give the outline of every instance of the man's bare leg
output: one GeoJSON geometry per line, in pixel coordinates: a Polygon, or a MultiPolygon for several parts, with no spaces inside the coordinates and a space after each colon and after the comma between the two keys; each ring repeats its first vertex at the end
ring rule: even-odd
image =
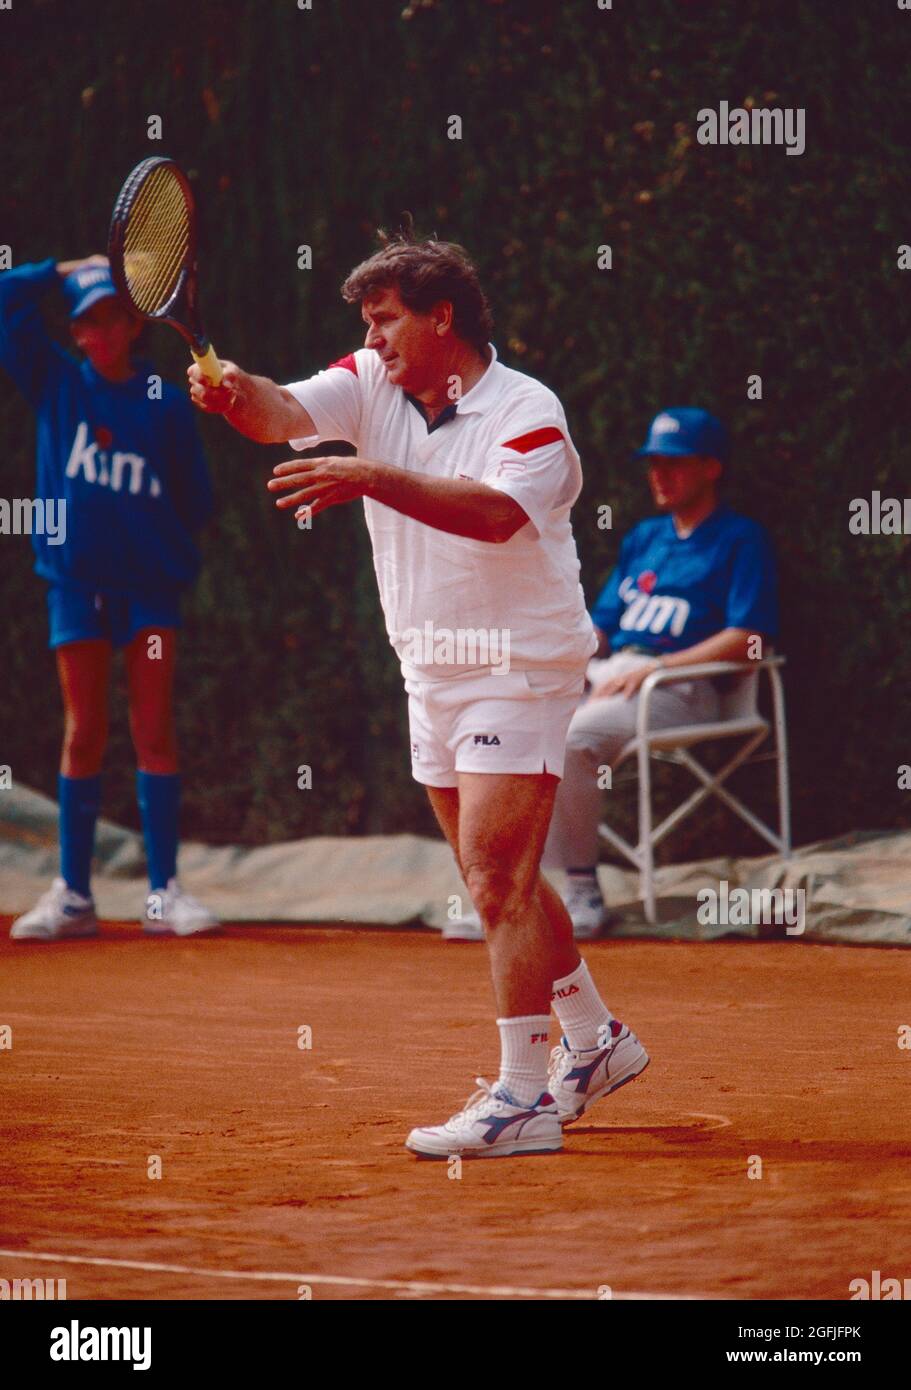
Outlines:
{"type": "Polygon", "coordinates": [[[562,902],[541,874],[539,865],[557,781],[549,775],[459,774],[459,788],[427,788],[431,803],[483,923],[489,947],[502,1050],[499,1080],[487,1112],[474,1109],[456,1116],[447,1125],[413,1130],[406,1143],[424,1156],[444,1157],[455,1144],[461,1152],[478,1152],[493,1142],[506,1154],[517,1152],[520,1146],[500,1143],[516,1126],[537,1125],[521,1143],[530,1152],[553,1152],[559,1145],[552,1115],[562,1123],[582,1113],[589,1105],[641,1071],[649,1060],[635,1036],[612,1019],[575,947],[570,919],[562,902]],[[546,1064],[551,997],[567,1042],[549,1074],[546,1064]],[[588,1084],[582,1089],[573,1071],[579,1048],[586,1048],[588,1084]],[[544,1091],[552,1092],[557,1104],[548,1095],[541,1107],[533,1103],[544,1091]],[[605,1047],[601,1030],[610,1027],[611,1046],[605,1047]]]}
{"type": "MultiPolygon", "coordinates": [[[[570,974],[580,965],[580,957],[573,940],[572,925],[562,901],[539,868],[537,874],[537,892],[539,909],[549,924],[553,959],[551,981],[570,974]]],[[[436,788],[427,786],[428,795],[437,820],[453,851],[459,870],[469,887],[462,861],[460,847],[460,788],[436,788]]],[[[505,780],[496,774],[460,774],[460,778],[471,777],[481,783],[505,780]]],[[[541,775],[554,785],[557,780],[548,774],[541,775]]],[[[519,781],[529,781],[528,777],[516,775],[519,781]]],[[[506,796],[514,804],[510,790],[506,796]]],[[[525,829],[520,827],[523,838],[525,829]]],[[[483,784],[478,790],[483,793],[483,784]]]]}
{"type": "Polygon", "coordinates": [[[455,855],[461,873],[484,926],[488,944],[497,1010],[501,1017],[548,1014],[555,968],[568,961],[567,974],[580,960],[573,944],[571,923],[562,904],[540,875],[539,862],[549,823],[557,781],[552,775],[460,773],[458,788],[427,788],[432,807],[455,855]]]}

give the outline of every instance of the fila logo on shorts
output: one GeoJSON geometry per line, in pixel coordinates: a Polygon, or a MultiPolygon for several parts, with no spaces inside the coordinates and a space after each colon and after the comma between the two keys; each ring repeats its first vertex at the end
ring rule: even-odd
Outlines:
{"type": "Polygon", "coordinates": [[[497,735],[476,734],[474,737],[474,746],[500,746],[500,740],[497,735]]]}

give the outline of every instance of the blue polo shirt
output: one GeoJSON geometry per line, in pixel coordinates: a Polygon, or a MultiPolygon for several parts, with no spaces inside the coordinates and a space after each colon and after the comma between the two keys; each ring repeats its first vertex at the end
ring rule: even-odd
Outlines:
{"type": "Polygon", "coordinates": [[[624,539],[616,566],[591,612],[592,621],[608,636],[612,653],[633,645],[660,653],[684,650],[731,626],[774,639],[779,629],[776,566],[770,537],[762,525],[721,505],[688,536],[681,539],[669,514],[643,520],[624,539]]]}
{"type": "Polygon", "coordinates": [[[53,545],[46,534],[32,534],[36,572],[53,583],[70,581],[148,598],[176,594],[195,577],[199,564],[195,533],[212,511],[212,497],[206,461],[195,423],[194,410],[184,392],[165,382],[160,399],[148,399],[148,377],[155,370],[150,362],[136,363],[136,374],[124,383],[111,383],[99,375],[87,360],[79,361],[52,341],[38,308],[45,293],[60,282],[53,259],[17,267],[0,275],[0,361],[37,416],[37,498],[66,502],[65,543],[53,545]]]}

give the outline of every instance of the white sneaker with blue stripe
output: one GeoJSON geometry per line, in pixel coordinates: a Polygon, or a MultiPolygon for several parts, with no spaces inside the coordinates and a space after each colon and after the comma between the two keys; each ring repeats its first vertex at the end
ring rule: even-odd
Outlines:
{"type": "Polygon", "coordinates": [[[565,1126],[580,1118],[594,1103],[640,1075],[649,1064],[649,1056],[635,1034],[615,1018],[599,1030],[598,1043],[593,1049],[571,1050],[564,1037],[552,1051],[548,1076],[549,1088],[556,1102],[561,1124],[565,1126]]]}
{"type": "Polygon", "coordinates": [[[64,879],[57,876],[50,888],[32,909],[14,921],[10,931],[10,939],[19,940],[53,941],[62,939],[91,937],[96,935],[98,931],[94,900],[69,888],[64,879]]]}
{"type": "Polygon", "coordinates": [[[471,1096],[464,1108],[442,1125],[411,1130],[405,1145],[422,1158],[446,1159],[454,1156],[484,1158],[552,1153],[562,1150],[562,1132],[557,1107],[552,1096],[545,1092],[531,1106],[518,1104],[502,1086],[477,1078],[478,1091],[471,1096]]]}

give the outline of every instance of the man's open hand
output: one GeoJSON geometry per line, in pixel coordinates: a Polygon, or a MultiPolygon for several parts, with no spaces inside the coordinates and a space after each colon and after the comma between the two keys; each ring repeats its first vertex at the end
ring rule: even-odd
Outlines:
{"type": "Polygon", "coordinates": [[[289,495],[276,498],[276,507],[280,509],[298,508],[297,515],[306,509],[311,516],[332,506],[344,504],[364,495],[371,466],[367,460],[356,457],[325,456],[287,461],[274,466],[273,477],[266,485],[272,493],[284,492],[289,495]]]}

